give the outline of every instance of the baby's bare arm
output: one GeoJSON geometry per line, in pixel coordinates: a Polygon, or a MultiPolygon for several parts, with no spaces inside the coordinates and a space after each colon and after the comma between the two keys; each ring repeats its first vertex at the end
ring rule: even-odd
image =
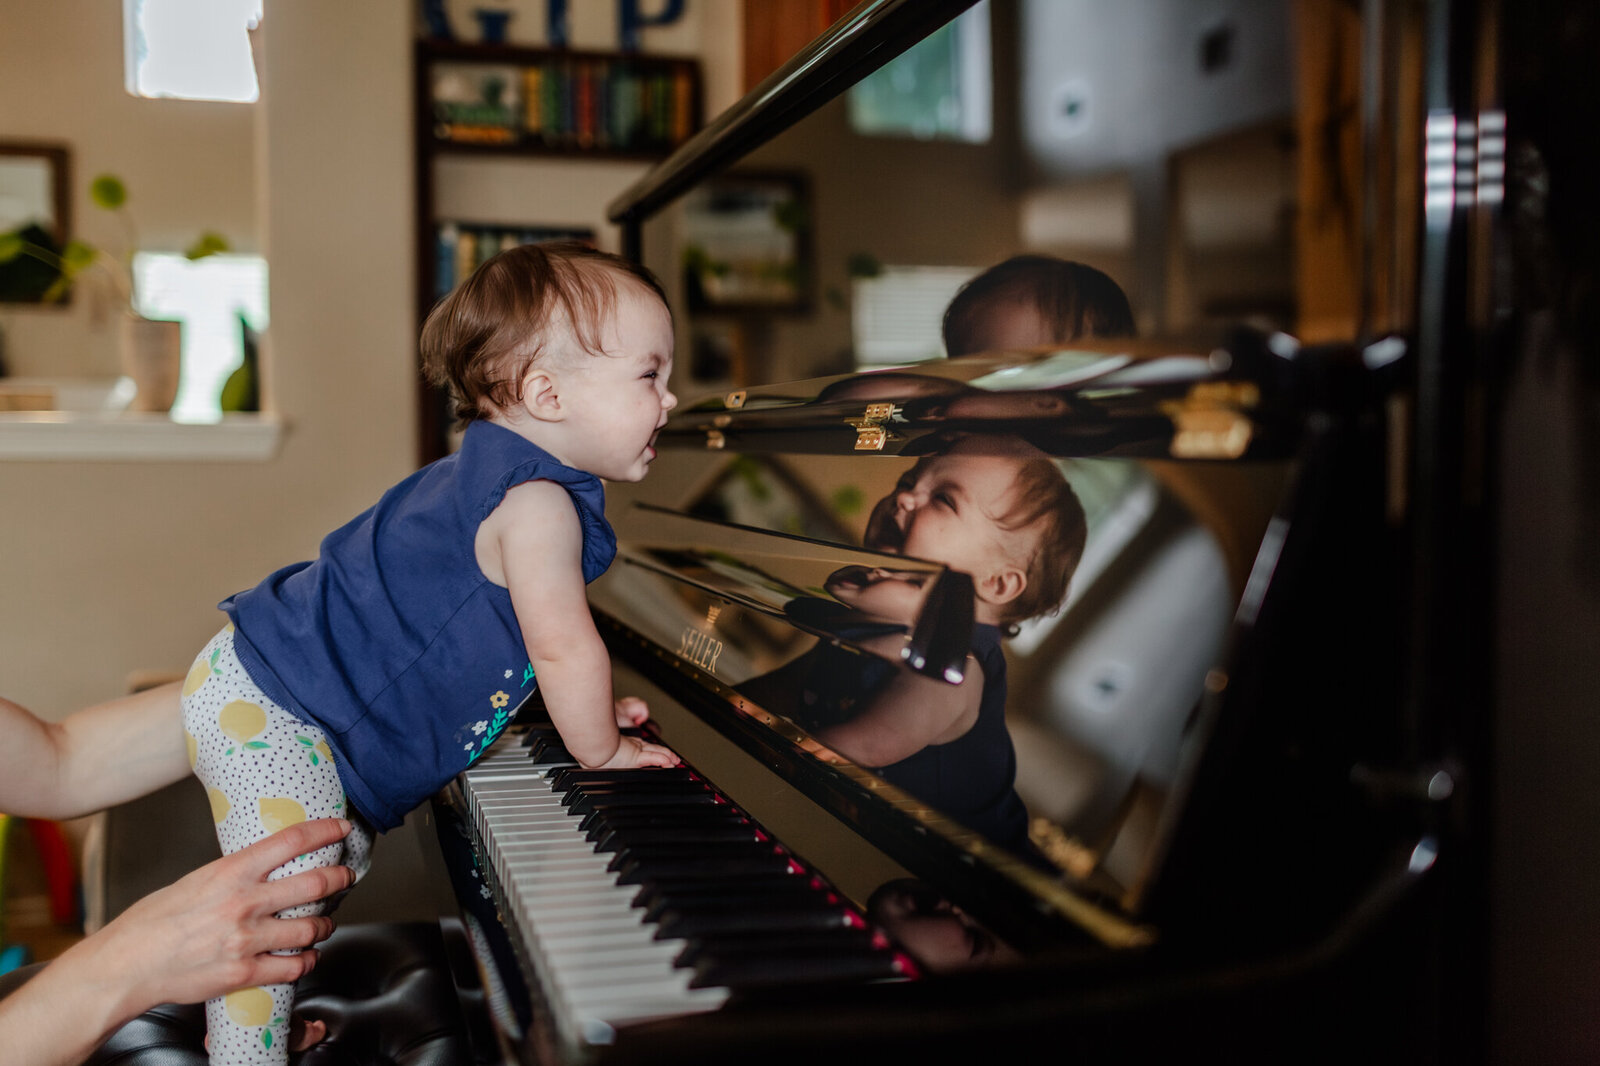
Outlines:
{"type": "Polygon", "coordinates": [[[931,744],[948,743],[960,737],[976,723],[984,682],[982,670],[972,661],[965,679],[958,685],[901,670],[863,705],[855,717],[841,724],[818,730],[814,737],[826,747],[863,767],[882,767],[905,759],[931,744]]]}
{"type": "Polygon", "coordinates": [[[613,701],[609,656],[589,613],[582,571],[582,527],[570,498],[560,485],[541,481],[515,486],[486,522],[544,702],[567,750],[586,767],[615,767],[676,764],[677,758],[662,747],[621,736],[618,726],[618,709],[613,701]]]}
{"type": "Polygon", "coordinates": [[[0,809],[15,815],[56,819],[72,818],[141,796],[183,777],[190,771],[181,721],[180,685],[176,682],[85,708],[58,723],[46,723],[14,702],[0,698],[0,809]]]}

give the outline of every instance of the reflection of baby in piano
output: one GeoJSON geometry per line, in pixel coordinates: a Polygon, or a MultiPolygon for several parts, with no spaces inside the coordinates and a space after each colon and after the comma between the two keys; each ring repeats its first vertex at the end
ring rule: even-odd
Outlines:
{"type": "MultiPolygon", "coordinates": [[[[946,454],[922,457],[872,511],[865,537],[865,547],[940,563],[971,576],[974,588],[974,636],[965,679],[958,685],[879,665],[878,660],[821,644],[785,667],[739,686],[754,701],[803,725],[821,747],[866,768],[997,843],[1022,851],[1026,847],[1027,815],[1014,789],[1015,755],[1005,723],[1005,660],[1000,646],[1004,630],[1059,606],[1083,549],[1087,529],[1082,507],[1055,463],[1014,438],[963,438],[946,454]]],[[[922,604],[921,574],[850,566],[832,576],[827,591],[869,621],[911,624],[922,604]]],[[[858,642],[894,659],[905,637],[898,628],[858,642]]]]}

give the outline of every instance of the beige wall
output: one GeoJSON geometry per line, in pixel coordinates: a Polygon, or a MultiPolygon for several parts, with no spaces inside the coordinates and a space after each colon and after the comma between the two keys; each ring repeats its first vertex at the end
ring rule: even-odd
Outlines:
{"type": "MultiPolygon", "coordinates": [[[[81,176],[115,168],[128,180],[149,246],[163,233],[178,247],[201,225],[223,229],[242,249],[263,251],[270,261],[272,324],[266,347],[268,402],[289,424],[282,451],[268,463],[0,462],[0,692],[52,718],[122,692],[132,670],[180,670],[219,622],[215,601],[314,551],[319,539],[412,469],[415,452],[410,59],[412,4],[271,0],[263,27],[264,102],[251,106],[132,100],[122,90],[120,0],[0,1],[0,135],[69,141],[81,176]]],[[[61,373],[92,336],[86,308],[1,314],[18,371],[61,373]]],[[[674,30],[706,41],[708,101],[726,107],[737,82],[737,22],[717,17],[733,0],[704,0],[689,5],[694,21],[674,30]]],[[[85,236],[110,241],[116,230],[101,231],[84,202],[77,208],[85,236]]],[[[110,371],[96,357],[72,364],[85,374],[110,371]]]]}
{"type": "MultiPolygon", "coordinates": [[[[153,250],[182,250],[205,228],[220,231],[241,251],[258,252],[262,234],[257,218],[253,141],[254,109],[248,105],[135,98],[124,91],[122,0],[55,0],[44,4],[21,0],[0,0],[0,138],[65,143],[72,150],[72,211],[75,233],[111,253],[128,249],[120,219],[90,203],[86,191],[92,177],[110,171],[126,180],[141,245],[153,250]]],[[[0,329],[5,330],[11,372],[21,375],[100,376],[116,373],[115,335],[88,300],[79,299],[73,307],[24,308],[0,304],[0,329]]]]}

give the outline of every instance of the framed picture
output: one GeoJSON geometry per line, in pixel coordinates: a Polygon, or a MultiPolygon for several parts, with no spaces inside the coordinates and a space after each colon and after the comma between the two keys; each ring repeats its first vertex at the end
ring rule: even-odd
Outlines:
{"type": "Polygon", "coordinates": [[[0,251],[0,302],[40,302],[60,275],[58,257],[71,237],[69,188],[71,159],[65,146],[24,142],[0,141],[0,237],[6,238],[0,251]]]}
{"type": "Polygon", "coordinates": [[[807,177],[801,172],[747,172],[726,174],[701,185],[685,198],[683,262],[687,300],[691,310],[718,312],[771,311],[787,312],[804,311],[811,307],[813,283],[810,192],[807,177]]]}

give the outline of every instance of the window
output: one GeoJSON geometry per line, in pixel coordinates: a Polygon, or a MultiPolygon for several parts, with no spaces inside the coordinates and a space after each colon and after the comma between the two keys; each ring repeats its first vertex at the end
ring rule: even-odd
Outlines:
{"type": "Polygon", "coordinates": [[[128,93],[139,96],[246,102],[258,100],[259,91],[248,33],[262,18],[263,0],[124,0],[125,82],[128,93]]]}
{"type": "Polygon", "coordinates": [[[983,143],[989,139],[992,127],[992,87],[988,1],[983,0],[968,11],[850,88],[848,98],[850,127],[857,133],[983,143]]]}
{"type": "Polygon", "coordinates": [[[243,360],[245,328],[260,333],[268,324],[266,260],[258,256],[222,254],[191,262],[182,254],[140,252],[133,259],[139,312],[147,317],[178,320],[184,322],[179,390],[171,414],[177,421],[213,421],[221,416],[220,399],[223,384],[243,360]]]}
{"type": "Polygon", "coordinates": [[[906,364],[944,357],[942,322],[945,309],[962,285],[979,271],[972,267],[888,266],[876,276],[854,279],[852,297],[852,330],[856,362],[861,366],[906,364]]]}

